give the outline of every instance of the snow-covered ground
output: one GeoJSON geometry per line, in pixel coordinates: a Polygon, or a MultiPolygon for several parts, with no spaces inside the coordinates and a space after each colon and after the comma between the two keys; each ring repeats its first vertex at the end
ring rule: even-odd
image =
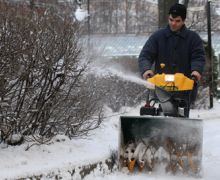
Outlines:
{"type": "MultiPolygon", "coordinates": [[[[0,179],[16,179],[36,175],[54,173],[58,172],[65,179],[79,179],[79,176],[70,176],[70,170],[81,165],[85,165],[95,163],[104,160],[110,156],[110,154],[113,150],[117,150],[119,137],[118,128],[120,114],[114,114],[109,110],[107,110],[107,117],[100,128],[92,132],[93,134],[89,137],[85,139],[76,139],[70,140],[63,136],[59,136],[54,139],[50,145],[40,145],[42,146],[35,145],[25,152],[26,147],[31,144],[26,143],[19,146],[7,146],[3,144],[0,144],[0,179]]],[[[209,180],[218,180],[220,177],[220,119],[220,104],[216,101],[212,110],[191,110],[191,118],[197,118],[204,119],[204,128],[203,161],[203,177],[200,179],[209,180]]],[[[99,180],[100,179],[111,180],[118,179],[135,180],[133,179],[144,180],[148,179],[151,180],[155,179],[164,180],[171,180],[177,179],[177,177],[161,174],[151,174],[141,173],[129,174],[116,171],[112,173],[108,173],[105,175],[97,171],[96,171],[85,177],[86,180],[95,179],[99,180]]],[[[122,111],[123,115],[138,115],[140,106],[132,108],[124,108],[122,111]]],[[[191,177],[178,177],[178,179],[195,179],[191,177]]],[[[42,179],[55,179],[53,178],[47,177],[42,176],[42,179]]]]}
{"type": "MultiPolygon", "coordinates": [[[[26,142],[19,146],[8,146],[4,144],[0,144],[0,179],[17,179],[38,176],[42,175],[40,179],[58,179],[56,175],[66,180],[70,179],[77,180],[81,179],[80,176],[81,167],[87,165],[102,162],[109,158],[112,153],[118,150],[119,142],[119,120],[121,115],[138,116],[141,104],[136,107],[123,107],[119,113],[114,113],[106,107],[105,119],[100,128],[91,132],[91,135],[83,139],[73,139],[71,140],[64,136],[57,136],[49,145],[34,145],[30,142],[26,142]],[[30,145],[30,149],[26,150],[30,145]]],[[[203,150],[203,180],[218,180],[220,177],[220,147],[218,143],[220,143],[220,104],[216,101],[212,110],[192,110],[189,118],[195,118],[204,119],[203,150]]],[[[97,167],[92,173],[84,177],[86,180],[101,179],[113,180],[120,179],[132,180],[136,179],[140,180],[144,179],[173,180],[177,178],[176,176],[164,175],[164,173],[153,174],[139,173],[131,174],[127,173],[123,173],[116,170],[112,173],[105,167],[100,172],[97,167]]],[[[115,74],[123,79],[145,85],[149,88],[147,83],[134,74],[123,73],[123,69],[116,69],[120,67],[118,65],[117,68],[103,68],[104,71],[94,68],[93,71],[102,76],[109,72],[115,74]]],[[[177,179],[187,179],[191,180],[194,178],[180,177],[177,179]]]]}

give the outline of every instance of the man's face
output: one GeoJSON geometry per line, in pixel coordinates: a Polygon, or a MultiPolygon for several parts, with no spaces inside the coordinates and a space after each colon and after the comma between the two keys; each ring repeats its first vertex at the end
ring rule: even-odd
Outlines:
{"type": "Polygon", "coordinates": [[[169,15],[169,16],[168,20],[171,31],[176,32],[180,30],[184,24],[185,20],[184,22],[180,16],[175,17],[175,18],[171,16],[173,15],[169,15]]]}

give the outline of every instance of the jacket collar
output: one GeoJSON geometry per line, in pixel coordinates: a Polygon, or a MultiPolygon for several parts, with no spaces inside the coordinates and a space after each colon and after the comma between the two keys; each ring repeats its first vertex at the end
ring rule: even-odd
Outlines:
{"type": "MultiPolygon", "coordinates": [[[[176,35],[180,37],[185,38],[187,33],[187,29],[185,25],[181,28],[181,30],[175,33],[175,36],[176,35]]],[[[171,31],[169,25],[167,25],[167,27],[165,29],[165,33],[167,38],[174,35],[174,33],[174,32],[171,31]]]]}

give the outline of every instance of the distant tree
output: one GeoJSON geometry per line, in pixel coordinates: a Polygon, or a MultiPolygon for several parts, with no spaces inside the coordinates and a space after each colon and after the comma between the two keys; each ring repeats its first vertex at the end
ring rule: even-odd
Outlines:
{"type": "Polygon", "coordinates": [[[159,2],[158,0],[159,15],[159,28],[165,27],[167,25],[167,21],[169,9],[171,5],[178,2],[178,0],[160,0],[159,2]]]}

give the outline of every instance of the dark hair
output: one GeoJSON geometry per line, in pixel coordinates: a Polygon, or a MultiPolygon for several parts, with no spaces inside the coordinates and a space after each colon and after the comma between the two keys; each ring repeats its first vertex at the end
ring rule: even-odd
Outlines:
{"type": "Polygon", "coordinates": [[[169,15],[172,15],[175,19],[175,17],[180,16],[184,21],[186,18],[186,7],[182,4],[175,3],[177,4],[172,5],[169,10],[169,15]]]}

